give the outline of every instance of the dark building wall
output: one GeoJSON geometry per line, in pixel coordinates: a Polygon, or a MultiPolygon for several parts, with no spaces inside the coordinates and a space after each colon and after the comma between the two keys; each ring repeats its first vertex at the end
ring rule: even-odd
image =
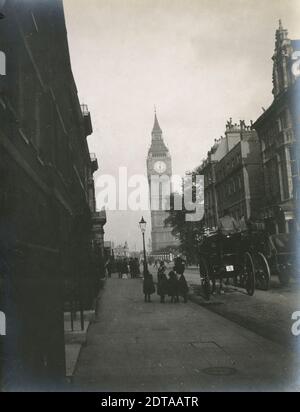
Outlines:
{"type": "Polygon", "coordinates": [[[217,211],[218,209],[216,188],[215,187],[216,180],[215,171],[216,162],[211,159],[212,153],[209,152],[206,160],[202,164],[198,170],[197,173],[204,176],[204,216],[203,223],[205,227],[210,228],[217,227],[218,223],[218,215],[217,211]]]}
{"type": "Polygon", "coordinates": [[[265,190],[264,197],[264,216],[267,221],[272,232],[288,232],[296,229],[297,214],[296,210],[297,188],[299,184],[299,158],[298,154],[299,136],[299,102],[296,97],[299,89],[299,78],[292,73],[293,57],[293,52],[300,49],[300,40],[289,40],[287,31],[280,22],[279,27],[276,31],[275,42],[275,51],[273,57],[273,90],[274,100],[270,106],[257,120],[253,126],[258,134],[261,144],[265,190]]]}
{"type": "Polygon", "coordinates": [[[63,302],[74,294],[80,299],[85,299],[85,286],[89,274],[91,230],[91,215],[89,205],[88,179],[91,175],[91,164],[86,137],[91,131],[86,125],[87,114],[83,117],[71,69],[62,2],[58,0],[45,1],[41,0],[12,0],[6,2],[2,11],[6,17],[0,21],[0,50],[5,51],[7,62],[7,73],[1,78],[0,101],[0,244],[1,308],[7,314],[7,335],[1,338],[1,349],[5,360],[3,366],[6,383],[18,385],[56,381],[64,376],[63,302]]]}

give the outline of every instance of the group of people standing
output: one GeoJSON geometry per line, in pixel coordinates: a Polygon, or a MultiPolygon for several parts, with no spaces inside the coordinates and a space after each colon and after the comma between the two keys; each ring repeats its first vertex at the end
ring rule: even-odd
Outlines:
{"type": "MultiPolygon", "coordinates": [[[[160,302],[165,303],[166,296],[169,296],[171,299],[171,303],[179,303],[179,297],[182,297],[185,303],[187,302],[188,286],[184,274],[185,267],[183,259],[180,258],[180,257],[175,259],[174,269],[167,274],[167,269],[163,261],[160,262],[157,274],[157,293],[160,297],[160,302]]],[[[151,295],[155,293],[155,287],[152,276],[149,272],[148,274],[144,276],[143,290],[145,298],[145,302],[151,302],[151,295]]]]}
{"type": "Polygon", "coordinates": [[[122,259],[117,259],[116,264],[116,271],[118,272],[119,278],[126,277],[126,279],[130,273],[130,278],[137,278],[140,274],[140,263],[138,258],[131,258],[129,259],[129,260],[126,258],[122,259]]]}

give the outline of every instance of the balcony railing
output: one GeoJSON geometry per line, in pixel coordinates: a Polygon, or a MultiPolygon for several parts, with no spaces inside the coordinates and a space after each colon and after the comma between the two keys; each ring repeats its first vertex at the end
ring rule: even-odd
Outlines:
{"type": "Polygon", "coordinates": [[[86,137],[92,134],[93,130],[92,125],[90,113],[86,104],[81,104],[81,109],[84,121],[84,123],[85,133],[86,137]]]}
{"type": "Polygon", "coordinates": [[[95,153],[90,153],[90,156],[92,168],[92,173],[94,173],[97,169],[98,171],[98,161],[95,153]]]}
{"type": "Polygon", "coordinates": [[[83,116],[85,116],[89,114],[88,106],[85,104],[81,104],[81,108],[83,116]]]}
{"type": "Polygon", "coordinates": [[[105,225],[106,221],[106,213],[105,209],[100,210],[102,211],[97,211],[92,213],[92,217],[94,224],[98,224],[105,225]]]}

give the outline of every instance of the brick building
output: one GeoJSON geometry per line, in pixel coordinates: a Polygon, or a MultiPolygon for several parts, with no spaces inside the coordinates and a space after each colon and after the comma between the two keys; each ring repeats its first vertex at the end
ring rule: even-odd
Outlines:
{"type": "Polygon", "coordinates": [[[5,57],[6,75],[0,76],[0,308],[7,316],[7,335],[0,338],[2,384],[22,388],[26,385],[42,385],[60,381],[65,373],[63,308],[65,301],[74,299],[87,306],[94,294],[101,267],[101,247],[94,251],[91,247],[92,237],[102,231],[106,220],[105,212],[98,213],[95,206],[93,174],[97,167],[96,159],[89,154],[87,138],[92,132],[91,118],[86,106],[81,107],[78,100],[76,87],[71,69],[62,0],[47,2],[41,0],[11,0],[1,3],[0,36],[0,49],[5,57]],[[94,221],[97,225],[93,236],[91,230],[94,221]]]}
{"type": "Polygon", "coordinates": [[[264,196],[264,217],[268,223],[269,230],[274,233],[285,233],[296,229],[296,204],[295,200],[299,198],[298,192],[299,182],[299,124],[300,120],[299,105],[299,70],[292,70],[295,62],[294,52],[300,50],[300,40],[289,40],[287,31],[279,21],[279,27],[276,31],[275,50],[273,56],[273,102],[256,121],[253,126],[257,132],[261,143],[265,191],[264,196]]]}

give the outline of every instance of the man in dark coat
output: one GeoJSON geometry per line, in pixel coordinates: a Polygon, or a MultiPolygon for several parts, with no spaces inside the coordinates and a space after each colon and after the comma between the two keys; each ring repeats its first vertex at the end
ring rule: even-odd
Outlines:
{"type": "Polygon", "coordinates": [[[136,258],[134,260],[134,265],[135,277],[138,277],[140,274],[140,269],[139,260],[140,259],[136,258]]]}
{"type": "Polygon", "coordinates": [[[132,257],[131,257],[129,261],[130,274],[131,278],[135,278],[135,274],[134,261],[132,257]]]}
{"type": "Polygon", "coordinates": [[[152,275],[148,272],[149,273],[145,273],[144,277],[143,286],[143,291],[145,299],[145,302],[151,302],[151,294],[155,293],[155,288],[152,275]]]}
{"type": "Polygon", "coordinates": [[[170,271],[169,273],[168,288],[168,293],[171,298],[171,303],[177,303],[179,302],[178,289],[178,280],[177,275],[174,271],[170,271]]]}
{"type": "Polygon", "coordinates": [[[168,293],[168,281],[167,277],[165,273],[166,268],[163,262],[161,262],[158,271],[157,277],[158,281],[157,286],[157,293],[160,297],[160,302],[163,303],[165,302],[165,295],[169,294],[168,293]]]}
{"type": "Polygon", "coordinates": [[[178,283],[178,290],[179,296],[182,296],[184,300],[184,303],[187,303],[188,285],[185,278],[184,274],[182,273],[179,278],[178,283]]]}
{"type": "Polygon", "coordinates": [[[174,269],[178,275],[180,275],[184,273],[185,267],[185,261],[179,256],[175,258],[174,265],[174,269]]]}
{"type": "Polygon", "coordinates": [[[129,270],[128,269],[128,263],[126,258],[124,258],[122,264],[122,275],[128,275],[129,270]]]}
{"type": "Polygon", "coordinates": [[[116,262],[116,269],[118,273],[118,277],[121,278],[122,276],[122,263],[121,259],[118,258],[116,262]]]}

